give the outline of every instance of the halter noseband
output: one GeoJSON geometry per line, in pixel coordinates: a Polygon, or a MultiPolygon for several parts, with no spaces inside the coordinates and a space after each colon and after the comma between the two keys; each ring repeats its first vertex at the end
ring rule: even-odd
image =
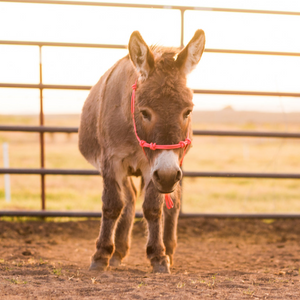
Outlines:
{"type": "MultiPolygon", "coordinates": [[[[136,81],[132,86],[131,107],[131,113],[133,121],[134,130],[135,134],[140,146],[141,146],[146,157],[148,159],[144,149],[145,147],[150,149],[153,150],[167,150],[180,149],[180,148],[184,149],[184,152],[182,158],[180,162],[180,166],[182,166],[184,156],[185,156],[186,151],[187,147],[191,144],[191,140],[189,137],[189,128],[188,130],[187,137],[184,141],[180,141],[178,144],[168,145],[158,145],[155,143],[150,143],[150,144],[145,141],[140,139],[137,133],[136,125],[134,116],[135,104],[134,106],[135,100],[135,92],[137,88],[137,79],[136,81]]],[[[165,197],[166,205],[168,209],[173,208],[174,205],[172,200],[169,194],[165,194],[165,197]]]]}

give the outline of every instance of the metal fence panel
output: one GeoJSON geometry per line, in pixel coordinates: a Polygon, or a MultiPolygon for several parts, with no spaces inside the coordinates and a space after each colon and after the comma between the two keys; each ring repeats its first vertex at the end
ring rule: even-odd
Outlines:
{"type": "MultiPolygon", "coordinates": [[[[71,47],[105,48],[114,49],[123,49],[128,48],[124,45],[91,44],[75,43],[33,42],[27,41],[0,41],[0,45],[30,45],[39,47],[39,84],[0,83],[0,87],[13,88],[32,88],[39,89],[40,93],[40,126],[10,126],[0,125],[0,131],[23,132],[35,132],[40,134],[40,164],[41,168],[37,169],[5,168],[0,168],[0,174],[21,174],[28,175],[37,174],[41,176],[41,211],[32,211],[28,212],[20,211],[0,211],[0,216],[29,216],[52,217],[60,216],[73,217],[101,217],[101,213],[85,212],[70,212],[46,211],[45,194],[45,175],[99,175],[99,172],[95,170],[57,169],[45,169],[45,159],[44,154],[45,150],[44,139],[44,133],[77,133],[79,128],[73,127],[56,127],[44,126],[43,99],[43,89],[58,89],[89,90],[91,86],[65,85],[55,85],[43,84],[42,55],[42,46],[71,47]]],[[[193,9],[206,11],[244,13],[265,14],[272,14],[296,16],[300,16],[300,12],[257,10],[198,7],[136,4],[101,3],[97,2],[37,0],[35,1],[13,1],[9,2],[48,4],[52,4],[100,6],[137,8],[176,9],[181,11],[181,47],[183,47],[184,19],[184,11],[193,9]]],[[[270,173],[240,173],[218,172],[194,172],[184,171],[184,177],[213,177],[236,178],[262,178],[291,179],[300,179],[300,174],[270,173]]],[[[245,131],[221,131],[195,130],[193,135],[201,135],[243,137],[295,138],[300,138],[300,133],[263,132],[245,131]]],[[[219,90],[206,90],[196,89],[193,93],[206,94],[237,95],[272,96],[300,97],[300,93],[291,93],[260,91],[241,91],[219,90]]],[[[250,218],[299,218],[300,214],[181,214],[182,217],[199,217],[226,218],[230,217],[239,218],[245,217],[250,218]]],[[[245,54],[260,55],[300,56],[300,53],[289,52],[256,51],[250,50],[206,49],[205,51],[211,53],[245,54]]],[[[142,217],[142,214],[137,213],[135,217],[142,217]]]]}

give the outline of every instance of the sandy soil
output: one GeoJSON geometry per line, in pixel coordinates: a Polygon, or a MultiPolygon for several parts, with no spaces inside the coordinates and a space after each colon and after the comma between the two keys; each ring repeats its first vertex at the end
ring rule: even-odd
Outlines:
{"type": "Polygon", "coordinates": [[[174,299],[300,299],[300,220],[279,220],[273,221],[247,220],[181,219],[179,223],[179,236],[175,262],[170,275],[153,274],[146,259],[145,250],[145,227],[143,221],[137,221],[134,226],[131,252],[122,267],[112,269],[103,273],[92,273],[87,271],[90,256],[94,250],[94,243],[98,233],[99,221],[86,221],[60,223],[48,222],[34,222],[16,223],[0,221],[0,299],[174,299]]]}

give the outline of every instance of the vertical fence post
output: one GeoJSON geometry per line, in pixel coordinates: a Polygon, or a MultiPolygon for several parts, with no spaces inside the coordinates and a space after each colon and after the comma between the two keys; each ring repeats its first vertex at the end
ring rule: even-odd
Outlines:
{"type": "MultiPolygon", "coordinates": [[[[184,9],[180,9],[181,17],[181,30],[180,43],[180,47],[183,48],[184,46],[184,14],[185,10],[184,9]]],[[[183,177],[180,181],[181,194],[180,205],[180,214],[182,214],[183,197],[183,188],[182,190],[183,184],[183,177]]],[[[181,170],[183,171],[183,166],[181,166],[181,170]]]]}
{"type": "MultiPolygon", "coordinates": [[[[10,182],[10,175],[8,174],[4,174],[4,182],[5,196],[6,202],[10,202],[11,200],[10,182]]],[[[3,143],[3,164],[4,168],[9,168],[9,158],[8,143],[3,143]]]]}
{"type": "MultiPolygon", "coordinates": [[[[40,126],[44,126],[44,121],[43,102],[43,98],[42,77],[42,46],[39,46],[39,73],[40,81],[39,79],[40,86],[39,91],[40,89],[40,117],[39,115],[40,126]]],[[[44,136],[44,132],[40,132],[40,162],[41,168],[45,168],[45,161],[44,136]]],[[[41,207],[44,211],[46,207],[45,202],[45,175],[41,173],[41,207]]]]}
{"type": "Polygon", "coordinates": [[[185,9],[180,9],[181,17],[181,34],[180,43],[180,47],[183,48],[184,46],[184,17],[185,9]]]}

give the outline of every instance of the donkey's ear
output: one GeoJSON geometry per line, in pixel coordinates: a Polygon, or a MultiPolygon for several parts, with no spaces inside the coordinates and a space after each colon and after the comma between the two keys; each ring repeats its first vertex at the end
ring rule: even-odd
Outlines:
{"type": "Polygon", "coordinates": [[[128,46],[130,57],[135,67],[140,74],[140,77],[142,81],[146,79],[149,75],[150,72],[154,66],[154,58],[153,54],[143,39],[141,35],[138,31],[134,31],[131,35],[128,46]]]}
{"type": "Polygon", "coordinates": [[[193,37],[186,47],[178,54],[176,61],[177,66],[185,73],[185,75],[189,74],[197,65],[199,62],[205,47],[205,34],[203,30],[198,29],[195,33],[193,37]]]}

